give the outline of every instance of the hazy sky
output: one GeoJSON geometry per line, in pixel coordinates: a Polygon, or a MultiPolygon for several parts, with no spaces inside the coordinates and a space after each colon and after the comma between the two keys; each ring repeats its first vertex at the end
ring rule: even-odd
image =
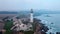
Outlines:
{"type": "Polygon", "coordinates": [[[41,9],[54,10],[60,10],[60,0],[0,0],[0,11],[4,11],[2,10],[7,11],[7,10],[12,11],[12,10],[14,11],[17,10],[15,11],[20,10],[25,10],[33,8],[34,9],[41,9]]]}

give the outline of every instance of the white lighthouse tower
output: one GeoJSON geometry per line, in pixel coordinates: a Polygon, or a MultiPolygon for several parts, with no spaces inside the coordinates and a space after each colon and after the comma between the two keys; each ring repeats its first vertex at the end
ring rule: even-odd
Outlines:
{"type": "Polygon", "coordinates": [[[30,22],[33,23],[33,9],[31,9],[30,14],[30,22]]]}

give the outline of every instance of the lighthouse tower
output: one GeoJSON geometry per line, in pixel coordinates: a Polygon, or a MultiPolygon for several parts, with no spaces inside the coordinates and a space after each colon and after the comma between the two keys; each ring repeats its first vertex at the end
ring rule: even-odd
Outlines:
{"type": "Polygon", "coordinates": [[[30,22],[33,23],[33,9],[31,9],[30,14],[30,22]]]}

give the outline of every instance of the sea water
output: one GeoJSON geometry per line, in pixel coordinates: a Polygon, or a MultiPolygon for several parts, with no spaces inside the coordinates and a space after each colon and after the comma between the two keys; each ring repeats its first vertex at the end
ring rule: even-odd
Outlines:
{"type": "Polygon", "coordinates": [[[43,21],[41,22],[46,25],[47,27],[48,25],[49,31],[48,29],[48,33],[51,32],[55,34],[57,33],[55,32],[60,32],[60,14],[43,14],[39,16],[34,17],[43,21]]]}

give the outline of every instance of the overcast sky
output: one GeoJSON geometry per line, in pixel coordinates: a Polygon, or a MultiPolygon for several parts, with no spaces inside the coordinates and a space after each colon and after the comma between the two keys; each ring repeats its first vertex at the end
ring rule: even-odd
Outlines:
{"type": "Polygon", "coordinates": [[[6,10],[10,11],[14,11],[17,10],[15,11],[20,10],[27,10],[32,8],[35,9],[41,9],[54,10],[60,10],[60,0],[0,0],[0,11],[8,11],[6,10]]]}

